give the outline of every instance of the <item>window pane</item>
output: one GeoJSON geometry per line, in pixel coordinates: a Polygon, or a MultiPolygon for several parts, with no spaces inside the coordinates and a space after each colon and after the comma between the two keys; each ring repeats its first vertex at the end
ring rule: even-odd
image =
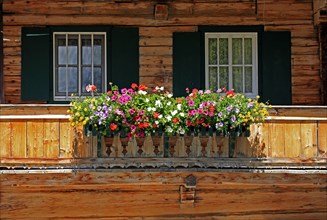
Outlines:
{"type": "Polygon", "coordinates": [[[103,81],[102,76],[102,72],[101,68],[94,68],[94,86],[95,84],[98,92],[103,92],[102,87],[102,83],[103,81]]]}
{"type": "Polygon", "coordinates": [[[219,88],[224,88],[229,89],[228,86],[229,77],[228,74],[228,67],[220,67],[219,70],[219,88]]]}
{"type": "Polygon", "coordinates": [[[68,67],[68,92],[71,93],[77,93],[78,91],[78,79],[77,68],[75,67],[68,67]]]}
{"type": "Polygon", "coordinates": [[[217,77],[217,67],[209,67],[209,89],[217,90],[218,81],[216,80],[218,80],[217,77]]]}
{"type": "Polygon", "coordinates": [[[76,35],[69,35],[68,38],[68,64],[75,65],[77,65],[78,61],[78,36],[76,35]]]}
{"type": "Polygon", "coordinates": [[[58,56],[58,61],[57,61],[59,65],[67,64],[66,63],[66,41],[65,36],[61,36],[63,37],[58,38],[57,42],[58,56]]]}
{"type": "Polygon", "coordinates": [[[232,64],[242,64],[242,38],[233,38],[232,41],[232,64]]]}
{"type": "Polygon", "coordinates": [[[244,58],[245,64],[252,64],[252,39],[250,38],[244,38],[244,58]]]}
{"type": "Polygon", "coordinates": [[[219,41],[219,64],[221,65],[228,64],[228,39],[226,38],[220,38],[219,41]]]}
{"type": "Polygon", "coordinates": [[[91,36],[89,35],[83,35],[81,36],[82,46],[82,64],[90,64],[92,63],[92,59],[91,48],[92,50],[91,43],[91,36]]]}
{"type": "Polygon", "coordinates": [[[94,84],[92,82],[92,74],[91,70],[92,71],[91,67],[83,67],[82,70],[82,86],[81,91],[84,93],[86,93],[86,86],[90,84],[94,84]]]}
{"type": "Polygon", "coordinates": [[[233,88],[235,92],[243,92],[242,90],[243,84],[242,67],[234,67],[232,68],[233,80],[233,88]]]}
{"type": "Polygon", "coordinates": [[[104,48],[104,36],[96,35],[94,37],[93,50],[94,48],[94,65],[102,65],[102,48],[104,48]]]}
{"type": "Polygon", "coordinates": [[[60,93],[65,93],[66,91],[66,67],[59,67],[58,70],[58,74],[57,89],[58,87],[57,91],[60,93]]]}
{"type": "Polygon", "coordinates": [[[215,38],[210,38],[208,44],[209,50],[208,54],[209,60],[209,64],[217,64],[217,39],[215,38]]]}
{"type": "Polygon", "coordinates": [[[245,93],[252,93],[252,67],[245,67],[245,93]]]}

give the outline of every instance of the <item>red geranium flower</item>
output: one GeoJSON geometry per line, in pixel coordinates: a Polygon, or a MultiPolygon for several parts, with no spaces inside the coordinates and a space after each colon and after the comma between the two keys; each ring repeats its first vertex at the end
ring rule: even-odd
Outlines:
{"type": "Polygon", "coordinates": [[[155,112],[154,111],[153,116],[154,118],[158,118],[160,114],[161,113],[155,112]]]}
{"type": "Polygon", "coordinates": [[[171,121],[174,123],[178,123],[179,119],[177,118],[175,118],[171,121]]]}
{"type": "Polygon", "coordinates": [[[135,90],[139,87],[138,86],[136,83],[132,83],[131,86],[132,89],[135,90]]]}
{"type": "Polygon", "coordinates": [[[140,84],[139,86],[139,90],[145,91],[147,88],[144,84],[140,84]]]}
{"type": "Polygon", "coordinates": [[[225,95],[230,96],[234,96],[235,95],[234,90],[231,90],[225,93],[227,94],[225,95]]]}
{"type": "Polygon", "coordinates": [[[110,129],[113,131],[117,129],[118,126],[116,124],[112,123],[110,125],[110,129]]]}

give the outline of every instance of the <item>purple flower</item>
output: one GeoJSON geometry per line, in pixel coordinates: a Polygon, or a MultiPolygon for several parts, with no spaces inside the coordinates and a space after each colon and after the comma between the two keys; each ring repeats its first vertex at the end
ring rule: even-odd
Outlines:
{"type": "Polygon", "coordinates": [[[135,113],[135,109],[133,108],[129,110],[130,115],[131,114],[134,114],[135,113]]]}
{"type": "Polygon", "coordinates": [[[216,124],[216,129],[220,128],[218,127],[223,127],[224,124],[221,122],[217,123],[216,124]]]}
{"type": "Polygon", "coordinates": [[[231,105],[227,107],[227,110],[230,111],[232,110],[232,106],[231,105]]]}
{"type": "Polygon", "coordinates": [[[239,114],[237,113],[239,113],[239,109],[237,108],[235,109],[235,113],[239,114]]]}
{"type": "Polygon", "coordinates": [[[121,93],[123,94],[127,93],[127,89],[126,88],[122,88],[124,89],[121,89],[121,93]]]}
{"type": "Polygon", "coordinates": [[[222,117],[223,113],[221,112],[219,112],[218,115],[220,117],[222,117]]]}
{"type": "Polygon", "coordinates": [[[101,109],[101,106],[98,106],[97,109],[99,111],[101,111],[102,107],[101,109]]]}
{"type": "Polygon", "coordinates": [[[189,106],[194,106],[194,101],[193,100],[189,100],[188,103],[189,106]]]}
{"type": "Polygon", "coordinates": [[[249,102],[247,106],[249,108],[253,107],[253,103],[251,102],[249,102]]]}
{"type": "Polygon", "coordinates": [[[236,121],[236,117],[234,115],[231,117],[231,121],[234,122],[236,121]]]}

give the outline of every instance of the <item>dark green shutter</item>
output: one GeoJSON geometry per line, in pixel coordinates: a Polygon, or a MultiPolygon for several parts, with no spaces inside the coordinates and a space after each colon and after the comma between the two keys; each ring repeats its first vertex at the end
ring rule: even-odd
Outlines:
{"type": "Polygon", "coordinates": [[[259,79],[259,88],[262,101],[268,101],[272,104],[287,105],[292,103],[291,82],[291,36],[290,32],[264,32],[262,40],[263,44],[262,48],[262,72],[261,79],[259,79]],[[260,86],[260,81],[262,82],[260,86]]]}
{"type": "Polygon", "coordinates": [[[22,69],[21,78],[21,96],[22,100],[27,100],[48,101],[49,97],[50,64],[49,60],[50,58],[50,39],[49,32],[48,28],[22,28],[22,52],[21,71],[22,69]]]}
{"type": "Polygon", "coordinates": [[[201,88],[203,81],[204,76],[201,70],[201,56],[205,55],[201,53],[201,37],[200,33],[196,32],[179,32],[177,33],[173,33],[173,93],[175,97],[184,96],[186,95],[185,89],[187,88],[191,89],[196,88],[201,88]]]}
{"type": "Polygon", "coordinates": [[[111,34],[111,45],[108,45],[108,48],[111,48],[111,52],[109,60],[110,70],[109,74],[108,79],[120,88],[129,87],[133,83],[139,83],[139,33],[138,28],[113,28],[111,34]]]}

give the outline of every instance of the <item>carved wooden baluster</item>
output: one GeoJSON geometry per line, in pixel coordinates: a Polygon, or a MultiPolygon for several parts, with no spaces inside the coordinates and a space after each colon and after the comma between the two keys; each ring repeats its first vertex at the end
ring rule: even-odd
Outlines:
{"type": "Polygon", "coordinates": [[[209,137],[208,135],[207,137],[207,133],[205,129],[206,128],[202,128],[201,132],[201,136],[199,136],[200,140],[201,148],[202,146],[201,152],[203,157],[209,156],[208,155],[206,149],[208,143],[209,137]]]}
{"type": "Polygon", "coordinates": [[[135,138],[138,148],[139,148],[137,152],[139,157],[140,155],[141,157],[144,156],[144,152],[142,148],[145,140],[145,137],[137,137],[135,138]]]}
{"type": "Polygon", "coordinates": [[[174,150],[177,140],[177,136],[170,136],[168,141],[169,143],[169,152],[171,157],[173,157],[175,152],[175,148],[174,150]]]}
{"type": "Polygon", "coordinates": [[[155,148],[153,152],[154,152],[156,156],[159,156],[160,151],[159,148],[161,142],[162,136],[157,135],[153,135],[155,136],[152,136],[152,139],[153,145],[155,148]]]}
{"type": "Polygon", "coordinates": [[[106,137],[104,138],[106,147],[107,148],[106,152],[108,156],[109,158],[114,151],[113,150],[113,145],[114,137],[112,136],[110,137],[106,137]]]}
{"type": "Polygon", "coordinates": [[[191,147],[193,140],[193,135],[191,134],[189,135],[184,136],[184,143],[186,147],[187,147],[186,152],[188,156],[189,157],[190,157],[191,151],[191,147]]]}
{"type": "Polygon", "coordinates": [[[120,137],[121,144],[123,148],[121,152],[122,153],[124,157],[126,157],[128,152],[127,149],[128,144],[129,142],[129,138],[127,137],[120,137]]]}

